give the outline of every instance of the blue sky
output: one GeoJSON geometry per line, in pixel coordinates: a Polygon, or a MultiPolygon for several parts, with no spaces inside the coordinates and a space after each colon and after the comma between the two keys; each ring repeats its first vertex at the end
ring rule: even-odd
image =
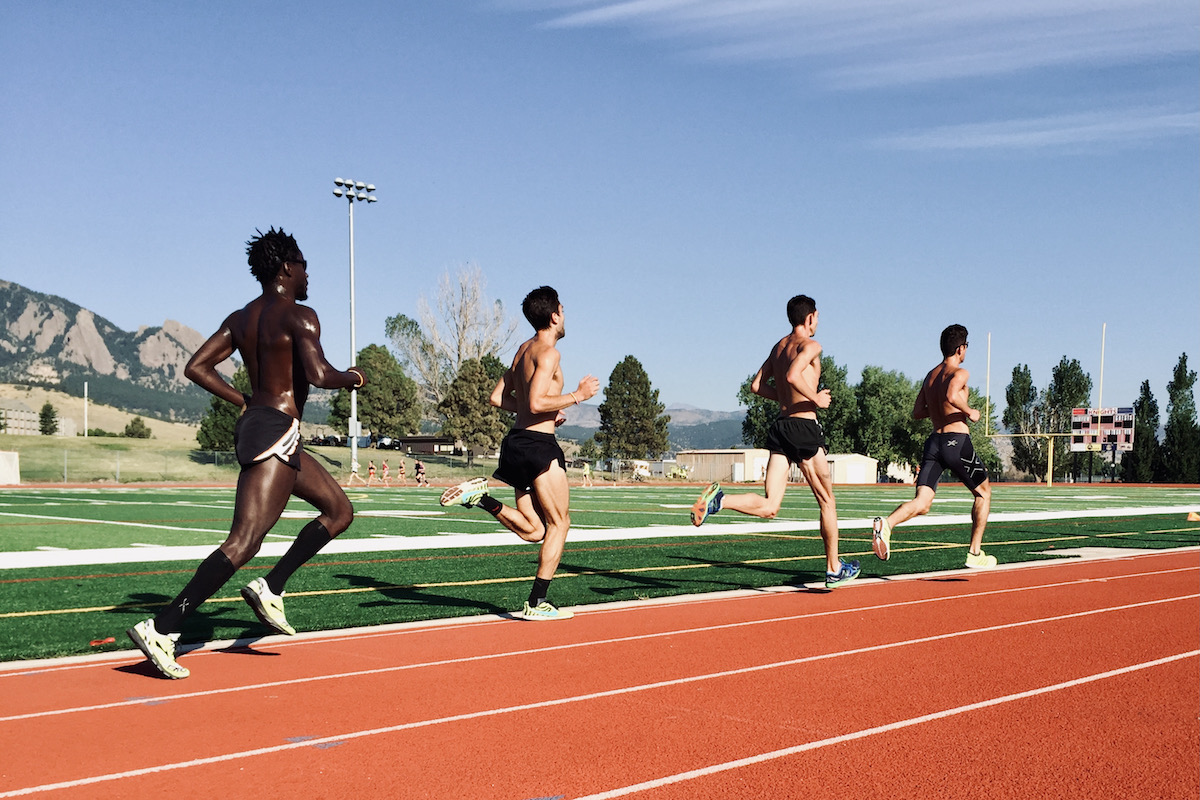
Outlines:
{"type": "Polygon", "coordinates": [[[295,234],[310,264],[310,303],[321,316],[326,353],[340,367],[350,361],[347,204],[331,195],[335,176],[374,182],[380,202],[356,206],[357,344],[384,343],[383,320],[434,297],[439,276],[473,263],[514,316],[526,291],[547,282],[560,290],[569,332],[561,346],[568,385],[590,371],[603,381],[626,354],[640,359],[664,402],[735,410],[737,389],[787,328],[784,305],[793,293],[813,295],[822,313],[818,338],[856,383],[864,365],[878,365],[919,379],[938,359],[937,334],[954,321],[971,329],[971,384],[985,390],[989,331],[992,399],[999,405],[1015,364],[1028,364],[1040,389],[1062,356],[1077,358],[1099,387],[1102,325],[1106,322],[1103,404],[1130,404],[1147,378],[1165,414],[1165,386],[1182,351],[1197,368],[1200,339],[1200,10],[1190,1],[680,0],[446,0],[442,2],[28,3],[0,0],[0,173],[0,277],[75,301],[128,330],[174,318],[207,334],[258,290],[245,265],[244,242],[257,229],[279,224],[295,234]]]}

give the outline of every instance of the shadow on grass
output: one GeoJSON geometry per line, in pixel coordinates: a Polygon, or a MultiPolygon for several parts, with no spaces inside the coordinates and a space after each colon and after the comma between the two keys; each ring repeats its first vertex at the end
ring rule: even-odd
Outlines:
{"type": "Polygon", "coordinates": [[[481,612],[504,615],[511,613],[509,609],[486,600],[452,596],[424,591],[411,586],[402,586],[384,582],[368,576],[353,574],[337,574],[332,577],[345,580],[350,587],[370,589],[382,598],[377,600],[368,600],[358,604],[360,608],[384,608],[394,606],[410,606],[414,605],[433,606],[455,609],[469,609],[481,612]]]}

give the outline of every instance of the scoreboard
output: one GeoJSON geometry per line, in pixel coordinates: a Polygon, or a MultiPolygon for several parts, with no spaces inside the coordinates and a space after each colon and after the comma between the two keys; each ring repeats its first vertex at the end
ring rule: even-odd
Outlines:
{"type": "Polygon", "coordinates": [[[1129,451],[1133,450],[1134,426],[1134,409],[1130,407],[1089,409],[1077,408],[1072,410],[1072,431],[1070,451],[1075,452],[1104,452],[1129,451]]]}

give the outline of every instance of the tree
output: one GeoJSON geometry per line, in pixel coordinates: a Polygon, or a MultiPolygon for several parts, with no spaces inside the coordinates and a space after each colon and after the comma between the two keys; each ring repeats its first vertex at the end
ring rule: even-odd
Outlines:
{"type": "Polygon", "coordinates": [[[124,430],[123,435],[128,438],[148,439],[151,438],[151,431],[140,416],[135,416],[126,426],[124,430]]]}
{"type": "MultiPolygon", "coordinates": [[[[367,385],[357,391],[357,416],[363,427],[378,436],[397,437],[416,432],[419,428],[421,415],[417,397],[418,389],[413,380],[407,376],[396,359],[386,347],[372,344],[362,349],[358,354],[357,365],[364,369],[369,378],[367,385]]],[[[340,433],[347,434],[350,408],[349,389],[338,389],[331,403],[328,423],[340,433]]]]}
{"type": "Polygon", "coordinates": [[[456,280],[452,280],[448,270],[439,281],[435,313],[423,296],[418,301],[418,320],[402,314],[390,317],[385,322],[385,332],[399,356],[400,364],[414,375],[425,403],[433,409],[443,400],[447,389],[468,359],[492,356],[506,348],[516,330],[517,320],[508,316],[499,300],[489,301],[484,298],[485,280],[479,267],[467,264],[459,269],[456,280]]]}
{"type": "MultiPolygon", "coordinates": [[[[197,441],[202,449],[216,451],[234,451],[234,431],[241,412],[240,408],[214,395],[210,400],[210,408],[202,419],[197,436],[197,441]]],[[[247,396],[252,391],[246,367],[242,366],[236,370],[232,380],[233,387],[247,396]]]]}
{"type": "MultiPolygon", "coordinates": [[[[1051,380],[1043,398],[1043,417],[1046,422],[1046,431],[1054,433],[1070,433],[1073,408],[1087,408],[1093,383],[1083,369],[1077,359],[1069,359],[1064,355],[1057,366],[1052,371],[1051,380]]],[[[1066,475],[1069,470],[1078,477],[1079,468],[1068,463],[1069,437],[1059,436],[1052,439],[1055,450],[1055,477],[1066,475]]]]}
{"type": "Polygon", "coordinates": [[[42,407],[39,414],[39,430],[42,435],[54,435],[59,430],[58,416],[55,408],[48,400],[42,407]]]}
{"type": "Polygon", "coordinates": [[[473,465],[475,448],[490,450],[497,448],[512,424],[513,414],[491,405],[489,398],[495,383],[480,359],[469,359],[463,363],[458,375],[447,389],[446,395],[436,409],[446,417],[442,429],[443,435],[462,440],[467,447],[468,465],[473,465]]]}
{"type": "Polygon", "coordinates": [[[589,462],[596,462],[601,456],[600,450],[595,440],[595,436],[590,436],[580,444],[577,454],[579,458],[589,462]]]}
{"type": "Polygon", "coordinates": [[[821,354],[821,384],[830,391],[830,407],[817,412],[828,446],[829,453],[845,453],[854,452],[854,421],[856,410],[855,388],[850,386],[847,381],[847,368],[836,364],[832,356],[821,354]]]}
{"type": "Polygon", "coordinates": [[[1194,396],[1194,386],[1197,376],[1196,372],[1188,369],[1186,352],[1180,358],[1174,370],[1172,379],[1167,385],[1167,419],[1162,446],[1162,478],[1169,482],[1200,482],[1200,428],[1197,424],[1196,406],[1194,396]]]}
{"type": "Polygon", "coordinates": [[[605,400],[599,406],[601,421],[595,438],[606,457],[634,459],[658,458],[667,449],[669,416],[662,413],[666,407],[658,401],[659,391],[652,389],[647,373],[637,359],[630,354],[614,367],[604,392],[605,400]]]}
{"type": "Polygon", "coordinates": [[[854,423],[855,451],[878,460],[880,473],[884,474],[888,465],[894,463],[914,467],[919,465],[924,442],[930,430],[928,420],[913,420],[912,413],[919,385],[898,372],[885,370],[876,366],[866,366],[855,394],[856,398],[854,423]]]}
{"type": "Polygon", "coordinates": [[[1162,468],[1160,446],[1156,435],[1160,420],[1158,404],[1152,393],[1149,380],[1144,380],[1138,398],[1134,405],[1134,434],[1133,449],[1122,456],[1121,463],[1121,474],[1123,482],[1146,483],[1153,481],[1162,468]]]}
{"type": "MultiPolygon", "coordinates": [[[[1029,367],[1023,364],[1013,368],[1012,379],[1006,390],[1006,407],[1002,417],[1002,422],[1009,433],[1017,434],[1043,433],[1041,408],[1038,402],[1038,391],[1033,384],[1029,367]]],[[[1012,439],[1013,465],[1016,470],[1033,475],[1043,474],[1046,462],[1046,453],[1043,439],[1024,436],[1016,436],[1012,439]]]]}

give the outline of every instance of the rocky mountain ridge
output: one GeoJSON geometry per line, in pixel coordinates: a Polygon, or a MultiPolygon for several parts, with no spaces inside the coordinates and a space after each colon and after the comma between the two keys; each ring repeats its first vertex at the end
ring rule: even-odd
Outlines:
{"type": "MultiPolygon", "coordinates": [[[[169,319],[160,326],[142,326],[135,332],[124,331],[97,314],[65,298],[37,292],[10,281],[0,280],[0,383],[43,385],[81,396],[85,380],[131,409],[145,410],[160,416],[190,418],[203,411],[205,394],[184,377],[184,368],[192,353],[202,344],[206,336],[183,324],[169,319]]],[[[228,361],[220,369],[230,378],[236,365],[228,361]]]]}

